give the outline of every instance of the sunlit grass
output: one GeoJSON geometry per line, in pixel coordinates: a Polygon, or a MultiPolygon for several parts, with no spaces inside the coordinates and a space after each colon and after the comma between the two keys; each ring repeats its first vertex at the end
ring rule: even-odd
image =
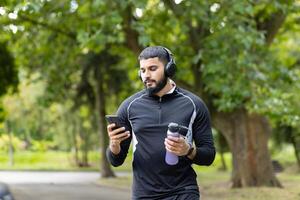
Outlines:
{"type": "MultiPolygon", "coordinates": [[[[213,172],[213,170],[204,172],[197,172],[198,176],[198,180],[201,196],[201,200],[282,200],[280,199],[289,200],[293,200],[300,199],[300,174],[280,173],[278,176],[284,188],[262,187],[256,187],[233,189],[231,188],[230,177],[230,171],[220,171],[215,169],[213,172]]],[[[132,177],[129,175],[125,177],[121,177],[106,179],[100,179],[98,184],[110,187],[115,187],[117,188],[130,190],[132,182],[132,177]]]]}
{"type": "MultiPolygon", "coordinates": [[[[13,159],[13,166],[10,166],[9,158],[7,153],[3,152],[0,153],[0,169],[13,170],[79,170],[79,167],[75,166],[74,158],[72,154],[68,152],[58,151],[35,152],[29,151],[21,151],[15,153],[13,159]]],[[[91,161],[91,163],[97,163],[99,156],[96,155],[96,152],[92,152],[89,154],[89,158],[91,161]]],[[[95,170],[98,169],[98,166],[91,166],[91,170],[95,170]]]]}
{"type": "MultiPolygon", "coordinates": [[[[57,151],[34,152],[32,151],[19,151],[14,153],[13,160],[13,166],[10,165],[9,156],[7,152],[0,152],[0,170],[63,170],[61,171],[70,170],[82,170],[99,171],[100,156],[100,152],[94,151],[89,152],[88,159],[89,163],[89,167],[80,167],[76,166],[75,161],[74,154],[70,153],[71,152],[57,151]]],[[[112,167],[114,170],[121,171],[131,171],[131,156],[129,155],[125,162],[122,166],[116,168],[112,167]]],[[[79,154],[79,158],[83,155],[79,154]]]]}
{"type": "Polygon", "coordinates": [[[290,145],[285,145],[284,148],[278,149],[277,152],[273,153],[273,154],[272,158],[276,160],[280,161],[280,163],[287,166],[291,164],[296,162],[296,158],[294,152],[294,148],[290,145]]]}
{"type": "MultiPolygon", "coordinates": [[[[14,155],[14,165],[12,166],[9,165],[9,157],[7,152],[0,152],[0,169],[25,170],[88,170],[92,170],[99,171],[100,156],[100,152],[94,151],[89,152],[88,158],[90,166],[83,168],[76,166],[75,161],[74,154],[70,152],[58,151],[35,152],[31,151],[17,151],[14,155]]],[[[289,150],[281,151],[271,157],[281,162],[286,169],[296,162],[293,153],[293,151],[289,150]]],[[[219,170],[222,166],[220,154],[217,154],[215,160],[212,165],[208,167],[204,166],[198,166],[194,165],[194,169],[200,174],[203,174],[207,172],[214,172],[219,170]]],[[[131,161],[132,163],[132,151],[131,148],[123,165],[118,167],[111,167],[117,171],[132,171],[131,161]]],[[[227,168],[230,171],[232,167],[231,162],[231,154],[227,152],[224,156],[227,168]]],[[[80,153],[79,155],[80,159],[82,156],[80,153]]]]}

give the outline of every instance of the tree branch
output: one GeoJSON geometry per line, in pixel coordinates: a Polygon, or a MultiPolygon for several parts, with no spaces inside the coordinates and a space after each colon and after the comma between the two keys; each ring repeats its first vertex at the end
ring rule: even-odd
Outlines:
{"type": "Polygon", "coordinates": [[[265,32],[266,44],[269,46],[273,41],[276,35],[283,24],[286,18],[286,14],[285,14],[281,11],[277,11],[269,16],[268,18],[261,22],[260,23],[259,17],[259,13],[258,16],[256,18],[257,25],[257,29],[260,31],[264,31],[265,32]]]}
{"type": "MultiPolygon", "coordinates": [[[[201,21],[198,21],[198,24],[193,26],[191,20],[185,17],[184,22],[189,28],[188,35],[189,33],[189,43],[192,48],[193,49],[195,54],[197,54],[199,50],[203,48],[202,46],[202,42],[204,38],[205,38],[211,34],[207,28],[202,24],[201,25],[201,21]]],[[[192,64],[191,68],[193,72],[195,82],[194,83],[194,88],[193,86],[194,92],[199,91],[195,93],[197,93],[204,98],[204,88],[205,86],[201,78],[202,76],[201,66],[203,61],[201,59],[196,63],[192,64]]],[[[176,3],[172,0],[163,0],[164,4],[170,9],[171,9],[174,15],[179,19],[181,18],[182,14],[183,12],[184,14],[184,8],[179,4],[174,4],[176,3]]]]}
{"type": "Polygon", "coordinates": [[[164,4],[169,7],[177,18],[179,18],[183,12],[183,8],[179,5],[177,4],[172,0],[163,0],[164,4]]]}
{"type": "Polygon", "coordinates": [[[18,16],[21,20],[29,22],[35,25],[38,25],[46,28],[50,30],[66,36],[72,39],[72,40],[76,40],[76,33],[69,31],[69,32],[62,29],[60,29],[52,25],[48,24],[44,22],[39,21],[31,18],[23,14],[19,13],[18,16]]]}
{"type": "MultiPolygon", "coordinates": [[[[201,50],[202,45],[201,43],[202,39],[210,35],[209,29],[206,29],[202,24],[201,26],[200,21],[197,22],[199,22],[197,26],[193,26],[191,20],[187,18],[186,17],[184,22],[189,28],[189,34],[190,44],[195,52],[196,54],[200,48],[201,50]]],[[[184,13],[184,9],[180,4],[176,4],[173,0],[163,0],[164,4],[169,8],[178,19],[182,17],[182,13],[184,13]]]]}
{"type": "Polygon", "coordinates": [[[137,55],[142,51],[143,47],[139,44],[138,40],[139,34],[137,31],[132,28],[132,22],[135,20],[132,14],[132,6],[130,5],[128,5],[126,9],[124,11],[122,15],[123,15],[123,24],[122,24],[126,39],[125,44],[130,49],[137,55]]]}

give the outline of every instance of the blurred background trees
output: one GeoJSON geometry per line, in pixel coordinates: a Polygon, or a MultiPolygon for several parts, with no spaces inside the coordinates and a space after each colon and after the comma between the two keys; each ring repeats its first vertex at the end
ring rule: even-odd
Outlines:
{"type": "MultiPolygon", "coordinates": [[[[232,155],[232,182],[234,187],[255,186],[280,186],[280,182],[275,178],[268,145],[270,136],[274,144],[292,143],[299,166],[300,125],[299,92],[300,83],[299,56],[299,8],[300,4],[299,0],[227,1],[144,0],[116,1],[99,0],[89,1],[65,0],[53,0],[27,1],[12,0],[3,2],[0,6],[0,21],[3,26],[0,29],[1,92],[5,95],[2,99],[5,115],[1,121],[10,121],[14,135],[24,141],[29,148],[33,145],[33,141],[48,141],[49,148],[69,150],[75,152],[76,164],[88,166],[87,152],[100,146],[102,155],[100,171],[103,177],[115,176],[104,156],[107,143],[106,126],[104,115],[115,111],[120,102],[135,91],[143,87],[137,76],[138,63],[137,56],[144,47],[151,45],[164,45],[173,51],[178,67],[178,71],[175,81],[179,86],[191,90],[204,99],[211,112],[214,129],[223,136],[216,136],[221,152],[226,151],[223,147],[227,144],[232,155]],[[20,78],[19,93],[13,93],[5,88],[18,84],[16,76],[20,78]],[[85,156],[79,157],[80,150],[85,156]]],[[[278,144],[270,148],[279,148],[278,144]]]]}

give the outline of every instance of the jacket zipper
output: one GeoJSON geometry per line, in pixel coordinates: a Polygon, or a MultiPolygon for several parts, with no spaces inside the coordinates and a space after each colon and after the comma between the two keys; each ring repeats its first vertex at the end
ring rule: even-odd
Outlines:
{"type": "Polygon", "coordinates": [[[158,113],[159,117],[158,115],[159,124],[161,124],[161,114],[162,112],[161,107],[162,97],[160,97],[158,103],[159,108],[158,113]]]}

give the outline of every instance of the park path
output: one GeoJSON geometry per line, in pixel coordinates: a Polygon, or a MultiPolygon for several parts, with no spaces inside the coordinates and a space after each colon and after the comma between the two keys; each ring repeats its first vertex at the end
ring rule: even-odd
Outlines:
{"type": "MultiPolygon", "coordinates": [[[[43,172],[21,171],[0,171],[0,181],[8,184],[11,192],[16,200],[118,200],[122,199],[123,200],[130,199],[130,191],[125,189],[118,189],[110,187],[100,186],[97,181],[101,175],[97,172],[43,172]]],[[[118,176],[124,176],[121,172],[118,176]]]]}

